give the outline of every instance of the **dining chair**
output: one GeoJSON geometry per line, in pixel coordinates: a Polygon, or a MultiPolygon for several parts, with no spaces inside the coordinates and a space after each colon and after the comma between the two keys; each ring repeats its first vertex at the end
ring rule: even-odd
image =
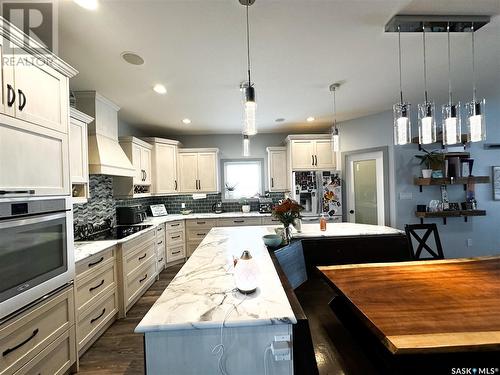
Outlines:
{"type": "Polygon", "coordinates": [[[444,255],[438,231],[436,224],[405,224],[405,230],[409,247],[413,256],[414,260],[444,259],[444,255]],[[431,240],[431,235],[433,235],[435,249],[432,248],[429,243],[431,240]],[[422,257],[422,252],[425,250],[431,257],[422,257]],[[414,239],[416,242],[416,250],[414,246],[414,239]]]}

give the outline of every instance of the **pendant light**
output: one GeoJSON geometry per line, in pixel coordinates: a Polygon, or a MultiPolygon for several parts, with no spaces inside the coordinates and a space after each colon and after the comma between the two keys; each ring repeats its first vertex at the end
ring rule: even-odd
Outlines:
{"type": "Polygon", "coordinates": [[[340,83],[332,83],[329,88],[330,90],[333,94],[333,116],[334,114],[333,124],[331,130],[331,139],[333,152],[339,152],[340,146],[339,141],[340,143],[339,131],[337,126],[336,111],[336,90],[340,87],[340,83]]]}
{"type": "Polygon", "coordinates": [[[247,66],[248,82],[241,83],[240,88],[243,93],[244,114],[243,135],[253,135],[257,134],[256,125],[256,111],[255,90],[251,78],[250,52],[249,21],[249,6],[253,4],[254,0],[240,0],[240,3],[246,7],[246,31],[247,53],[247,66]]]}
{"type": "Polygon", "coordinates": [[[451,145],[461,143],[461,129],[460,102],[453,104],[452,96],[451,75],[451,57],[450,34],[450,26],[448,22],[447,29],[448,62],[448,103],[442,106],[442,116],[443,120],[442,125],[442,137],[443,145],[451,145]]]}
{"type": "Polygon", "coordinates": [[[245,134],[244,136],[243,134],[243,143],[242,145],[243,151],[242,153],[243,157],[249,157],[250,155],[250,141],[249,136],[245,134]]]}
{"type": "Polygon", "coordinates": [[[400,102],[393,105],[394,127],[394,141],[395,145],[404,145],[412,142],[411,135],[410,104],[403,101],[403,97],[402,86],[402,69],[401,46],[401,29],[399,24],[398,26],[398,48],[399,52],[398,56],[399,74],[400,102]]]}
{"type": "Polygon", "coordinates": [[[478,102],[476,95],[476,84],[475,61],[475,35],[474,24],[473,22],[471,27],[472,45],[472,70],[473,92],[472,102],[466,103],[466,109],[468,120],[468,142],[478,142],[486,139],[486,128],[484,111],[485,109],[485,99],[479,100],[478,102]]]}
{"type": "Polygon", "coordinates": [[[427,83],[426,54],[425,24],[422,26],[423,42],[423,62],[424,84],[424,103],[418,105],[419,133],[419,144],[430,144],[436,142],[436,132],[435,111],[435,107],[433,102],[428,100],[427,83]]]}

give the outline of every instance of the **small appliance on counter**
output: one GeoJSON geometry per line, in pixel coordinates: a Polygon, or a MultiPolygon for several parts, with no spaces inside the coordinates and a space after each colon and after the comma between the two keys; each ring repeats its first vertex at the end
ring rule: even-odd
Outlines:
{"type": "Polygon", "coordinates": [[[219,214],[223,212],[222,207],[222,203],[220,200],[212,205],[212,211],[217,214],[219,214]]]}
{"type": "Polygon", "coordinates": [[[151,205],[149,206],[149,210],[151,214],[151,216],[156,217],[162,216],[166,216],[168,213],[166,209],[164,204],[154,204],[156,205],[151,205]]]}
{"type": "Polygon", "coordinates": [[[272,211],[273,206],[273,202],[271,198],[259,198],[259,213],[263,213],[261,214],[267,213],[271,213],[272,211]]]}
{"type": "Polygon", "coordinates": [[[117,225],[129,225],[138,224],[142,222],[147,218],[146,211],[141,205],[135,205],[133,206],[125,206],[116,208],[117,220],[117,225]]]}

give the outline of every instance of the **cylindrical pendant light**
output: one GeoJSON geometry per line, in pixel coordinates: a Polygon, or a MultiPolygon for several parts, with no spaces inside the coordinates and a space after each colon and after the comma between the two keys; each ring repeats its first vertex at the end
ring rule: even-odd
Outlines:
{"type": "Polygon", "coordinates": [[[477,142],[486,140],[485,106],[485,99],[477,100],[476,91],[476,83],[475,60],[475,34],[474,25],[473,23],[471,28],[472,44],[472,70],[473,92],[473,97],[471,102],[466,103],[466,108],[468,123],[468,142],[477,142]]]}
{"type": "Polygon", "coordinates": [[[402,85],[402,68],[401,45],[401,41],[400,26],[398,26],[398,52],[399,77],[400,99],[399,103],[394,104],[393,108],[394,124],[394,141],[395,145],[404,145],[412,142],[411,131],[410,108],[410,104],[404,102],[403,98],[402,85]]]}
{"type": "Polygon", "coordinates": [[[245,134],[244,136],[243,134],[243,141],[242,148],[243,150],[242,155],[245,157],[249,157],[250,155],[250,141],[249,136],[245,134]]]}
{"type": "Polygon", "coordinates": [[[418,105],[419,133],[419,144],[430,144],[436,142],[436,130],[435,111],[435,107],[433,101],[428,101],[427,82],[426,55],[426,53],[425,24],[422,28],[423,36],[423,62],[424,84],[424,103],[418,105]]]}
{"type": "Polygon", "coordinates": [[[442,129],[443,145],[451,145],[461,143],[461,119],[460,102],[454,104],[452,98],[451,75],[451,54],[450,31],[450,27],[448,22],[447,31],[448,59],[448,103],[442,106],[442,116],[443,120],[442,125],[442,129]]]}
{"type": "Polygon", "coordinates": [[[336,90],[340,87],[340,83],[332,83],[329,88],[330,90],[333,94],[333,116],[334,114],[333,124],[331,130],[331,138],[332,148],[333,152],[339,152],[340,146],[340,141],[339,130],[337,126],[336,105],[336,90]]]}
{"type": "Polygon", "coordinates": [[[249,5],[253,4],[253,1],[249,0],[239,1],[246,6],[246,31],[247,53],[247,67],[248,81],[240,86],[243,93],[244,113],[243,129],[242,133],[245,135],[253,135],[257,134],[256,123],[256,111],[255,90],[252,82],[251,81],[250,49],[250,39],[249,35],[250,31],[249,24],[249,5]]]}

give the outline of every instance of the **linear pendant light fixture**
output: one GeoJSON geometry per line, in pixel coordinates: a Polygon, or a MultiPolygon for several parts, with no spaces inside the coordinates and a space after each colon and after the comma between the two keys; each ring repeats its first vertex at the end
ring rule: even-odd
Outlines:
{"type": "Polygon", "coordinates": [[[336,103],[336,91],[339,89],[340,85],[339,83],[334,83],[329,86],[330,92],[334,93],[333,94],[333,116],[334,114],[333,124],[331,130],[331,134],[332,148],[333,152],[338,152],[340,148],[340,140],[339,131],[337,126],[336,103]]]}
{"type": "Polygon", "coordinates": [[[436,132],[435,109],[434,102],[428,100],[427,81],[426,50],[425,23],[423,26],[422,24],[423,48],[423,67],[424,89],[424,103],[418,104],[419,134],[419,144],[430,144],[436,142],[436,132]]]}
{"type": "Polygon", "coordinates": [[[256,123],[256,110],[255,89],[251,79],[250,49],[250,43],[249,12],[249,6],[253,4],[255,0],[238,0],[246,9],[246,31],[247,53],[247,69],[248,81],[241,83],[240,88],[243,93],[244,114],[243,127],[242,133],[249,136],[257,134],[256,123]]]}
{"type": "Polygon", "coordinates": [[[454,104],[452,97],[451,74],[451,54],[450,31],[450,27],[448,23],[447,30],[448,74],[448,103],[442,106],[442,133],[443,145],[451,145],[461,143],[461,129],[460,102],[454,104]]]}
{"type": "Polygon", "coordinates": [[[404,145],[412,142],[411,134],[410,104],[403,101],[403,97],[402,84],[402,68],[401,45],[401,29],[398,24],[398,55],[399,77],[400,98],[400,102],[393,105],[394,127],[394,141],[395,145],[404,145]]]}
{"type": "Polygon", "coordinates": [[[242,155],[244,157],[249,157],[250,155],[250,140],[248,135],[243,135],[243,139],[242,150],[243,148],[242,155]]]}

